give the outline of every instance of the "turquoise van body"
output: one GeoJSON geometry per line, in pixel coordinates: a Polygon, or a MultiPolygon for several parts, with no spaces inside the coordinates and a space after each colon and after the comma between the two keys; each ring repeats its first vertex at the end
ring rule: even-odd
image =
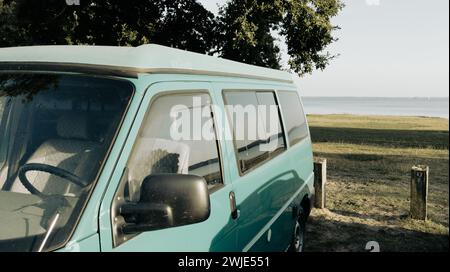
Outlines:
{"type": "MultiPolygon", "coordinates": [[[[135,48],[128,47],[70,46],[42,46],[7,48],[0,49],[0,99],[8,100],[8,93],[2,93],[8,79],[2,79],[1,74],[33,73],[49,75],[81,75],[118,80],[128,83],[132,91],[109,146],[94,178],[86,191],[86,195],[69,228],[57,239],[49,233],[58,233],[58,221],[53,217],[55,224],[45,223],[42,231],[37,231],[33,241],[38,241],[41,246],[31,245],[25,236],[34,234],[21,234],[20,228],[12,225],[10,217],[18,218],[34,216],[43,227],[42,218],[47,210],[39,211],[40,200],[28,191],[15,192],[12,188],[17,177],[5,158],[3,167],[0,159],[0,250],[9,251],[139,251],[246,251],[287,251],[303,240],[304,226],[314,197],[312,144],[305,116],[299,99],[300,108],[295,111],[284,109],[281,93],[299,96],[299,92],[289,73],[240,63],[156,45],[146,45],[135,48]],[[126,234],[116,234],[117,222],[128,221],[116,214],[122,212],[120,208],[114,212],[120,189],[130,170],[130,161],[144,124],[153,120],[146,115],[161,96],[167,95],[197,93],[205,94],[210,99],[209,103],[222,110],[226,107],[228,91],[241,92],[269,93],[278,104],[281,129],[280,139],[284,142],[280,152],[247,169],[239,163],[239,152],[230,121],[230,115],[214,113],[214,128],[220,128],[226,137],[216,140],[218,158],[211,167],[220,163],[220,184],[209,191],[209,212],[201,221],[174,226],[132,231],[126,234]],[[17,207],[7,206],[17,197],[25,193],[35,212],[31,215],[23,215],[17,207]],[[304,120],[305,135],[295,143],[290,138],[289,120],[304,120]],[[18,228],[17,233],[12,230],[2,236],[3,230],[18,228]],[[7,189],[8,177],[13,180],[7,189]],[[20,238],[22,242],[15,242],[20,238]]],[[[4,105],[0,104],[0,129],[6,131],[7,101],[4,105]]],[[[0,147],[11,146],[5,139],[12,139],[0,134],[0,147]]],[[[41,171],[31,167],[31,171],[41,171]]],[[[25,162],[27,158],[19,160],[25,162]]]]}

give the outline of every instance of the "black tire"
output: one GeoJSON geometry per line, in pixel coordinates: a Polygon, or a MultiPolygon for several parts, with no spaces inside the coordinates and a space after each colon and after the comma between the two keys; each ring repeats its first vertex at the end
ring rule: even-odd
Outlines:
{"type": "Polygon", "coordinates": [[[306,216],[303,210],[301,209],[298,216],[294,230],[292,239],[291,244],[288,251],[291,252],[302,252],[304,248],[305,241],[306,227],[306,216]]]}

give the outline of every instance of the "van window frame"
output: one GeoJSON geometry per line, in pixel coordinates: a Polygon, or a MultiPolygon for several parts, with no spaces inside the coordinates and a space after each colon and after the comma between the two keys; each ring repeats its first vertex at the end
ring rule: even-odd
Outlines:
{"type": "Polygon", "coordinates": [[[244,171],[242,171],[238,154],[239,154],[236,144],[236,137],[235,132],[230,120],[228,112],[224,109],[228,121],[228,125],[233,137],[233,152],[234,150],[235,161],[239,176],[242,177],[250,173],[269,162],[283,154],[288,150],[289,146],[286,136],[285,131],[284,122],[278,98],[277,89],[253,89],[249,88],[241,89],[232,88],[228,89],[222,89],[221,93],[225,108],[228,104],[226,96],[226,92],[243,92],[264,93],[272,93],[274,97],[275,102],[278,109],[279,123],[285,146],[281,152],[277,152],[272,158],[269,153],[269,158],[263,161],[244,171]]]}
{"type": "MultiPolygon", "coordinates": [[[[146,107],[145,114],[143,118],[142,122],[139,126],[138,135],[142,130],[144,128],[148,113],[155,102],[160,98],[164,96],[183,95],[189,96],[190,94],[192,98],[196,94],[207,94],[211,102],[211,106],[213,105],[213,99],[208,89],[199,88],[201,89],[182,89],[166,90],[156,93],[151,99],[149,103],[146,107]]],[[[215,137],[216,146],[218,157],[219,167],[221,179],[221,183],[215,186],[209,190],[209,194],[211,195],[225,186],[224,168],[223,164],[222,151],[218,135],[216,115],[214,111],[214,107],[211,107],[211,110],[215,137]]],[[[126,166],[128,166],[130,160],[137,142],[139,138],[136,138],[132,146],[130,154],[127,160],[126,166]]],[[[119,187],[121,185],[119,182],[119,187]]]]}
{"type": "MultiPolygon", "coordinates": [[[[307,130],[307,137],[304,138],[297,142],[292,145],[290,141],[288,133],[286,134],[285,135],[287,143],[287,149],[297,146],[305,141],[311,137],[310,133],[308,120],[303,103],[301,97],[296,89],[290,89],[292,90],[286,89],[281,89],[277,90],[277,98],[278,98],[281,92],[291,93],[295,94],[300,104],[302,112],[304,117],[307,130]]],[[[280,104],[280,109],[283,121],[284,126],[286,126],[285,119],[285,115],[283,109],[283,108],[280,104]]]]}
{"type": "MultiPolygon", "coordinates": [[[[5,166],[6,160],[7,155],[8,157],[8,150],[7,146],[9,145],[3,146],[3,145],[2,141],[9,135],[9,131],[6,130],[7,125],[7,121],[6,119],[9,113],[10,109],[9,101],[5,98],[5,102],[2,106],[4,108],[0,109],[2,111],[0,117],[0,174],[1,172],[5,166]]],[[[1,185],[0,188],[1,190],[1,185]]]]}

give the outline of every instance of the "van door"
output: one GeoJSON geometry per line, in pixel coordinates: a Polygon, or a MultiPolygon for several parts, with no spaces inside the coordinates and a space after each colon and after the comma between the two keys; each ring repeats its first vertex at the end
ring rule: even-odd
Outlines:
{"type": "Polygon", "coordinates": [[[213,108],[216,98],[210,92],[210,84],[205,82],[164,82],[151,85],[147,90],[123,151],[119,160],[100,208],[100,238],[102,251],[236,251],[236,223],[231,217],[231,211],[229,203],[229,195],[232,190],[227,162],[222,159],[223,142],[217,140],[217,127],[223,127],[222,120],[213,117],[213,108]],[[210,194],[211,211],[208,219],[200,223],[177,227],[171,227],[131,234],[120,233],[121,225],[133,219],[122,216],[120,209],[121,202],[136,203],[139,199],[140,185],[145,177],[162,173],[190,174],[201,176],[207,181],[210,194]]]}
{"type": "Polygon", "coordinates": [[[230,121],[234,136],[234,168],[232,172],[234,191],[237,207],[239,211],[238,224],[238,248],[243,251],[284,251],[289,246],[295,226],[295,211],[299,203],[298,196],[305,183],[297,174],[293,166],[294,162],[286,159],[287,147],[275,92],[267,88],[268,86],[249,86],[242,85],[234,86],[230,84],[215,87],[221,89],[230,121]],[[253,130],[261,130],[266,131],[266,135],[255,139],[253,130]],[[265,106],[266,110],[264,108],[252,110],[252,107],[265,106]],[[239,114],[239,107],[246,112],[239,114]],[[239,120],[240,116],[248,116],[243,120],[239,120]],[[275,106],[274,111],[270,111],[270,106],[275,106]],[[232,114],[230,106],[234,108],[232,114]],[[263,124],[263,128],[258,124],[263,124]]]}

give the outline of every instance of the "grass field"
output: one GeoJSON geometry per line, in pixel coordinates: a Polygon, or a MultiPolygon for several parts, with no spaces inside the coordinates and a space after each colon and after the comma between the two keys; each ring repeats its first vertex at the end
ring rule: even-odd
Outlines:
{"type": "Polygon", "coordinates": [[[365,246],[368,241],[378,241],[381,251],[449,251],[449,127],[448,120],[439,118],[411,117],[394,117],[339,115],[312,115],[308,117],[314,147],[314,155],[327,158],[328,170],[327,197],[327,209],[322,210],[314,209],[308,223],[305,251],[365,251],[365,246]],[[430,166],[430,175],[428,207],[428,221],[423,221],[409,219],[410,172],[412,165],[425,164],[430,166]]]}

